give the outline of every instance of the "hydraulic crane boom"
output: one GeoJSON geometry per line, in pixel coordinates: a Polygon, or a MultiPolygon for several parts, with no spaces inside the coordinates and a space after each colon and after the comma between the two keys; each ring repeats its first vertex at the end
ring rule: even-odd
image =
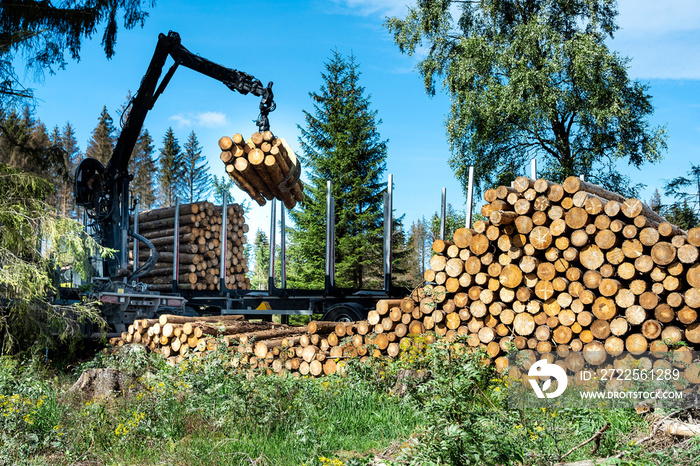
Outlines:
{"type": "MultiPolygon", "coordinates": [[[[120,251],[115,257],[107,261],[104,273],[110,277],[124,277],[128,275],[126,250],[130,208],[128,164],[144,123],[145,117],[169,82],[177,68],[181,65],[222,82],[229,88],[244,95],[250,93],[261,98],[260,113],[256,122],[261,132],[269,130],[268,114],[275,109],[271,81],[264,87],[261,81],[246,73],[227,68],[194,54],[181,45],[179,35],[171,30],[168,35],[160,34],[152,59],[137,92],[130,102],[126,112],[127,117],[110,159],[105,167],[95,159],[88,158],[82,161],[76,172],[76,204],[83,206],[94,223],[99,241],[102,245],[120,251]],[[158,85],[163,68],[169,56],[175,61],[158,85]]],[[[132,277],[145,273],[147,265],[134,273],[132,277]]]]}

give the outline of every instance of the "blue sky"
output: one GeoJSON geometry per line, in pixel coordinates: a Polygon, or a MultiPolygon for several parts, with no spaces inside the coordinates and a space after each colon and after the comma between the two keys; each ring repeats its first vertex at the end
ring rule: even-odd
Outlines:
{"type": "MultiPolygon", "coordinates": [[[[41,83],[28,83],[38,98],[36,113],[49,129],[70,122],[76,129],[79,146],[84,151],[104,104],[115,120],[128,92],[135,92],[152,56],[158,34],[174,30],[181,34],[182,44],[193,52],[225,66],[247,72],[264,82],[273,81],[277,110],[270,114],[271,129],[298,150],[298,124],[303,124],[303,110],[313,110],[309,93],[319,89],[325,62],[334,50],[356,56],[362,75],[361,80],[382,123],[378,131],[388,142],[387,174],[394,174],[395,191],[394,206],[396,215],[406,214],[405,226],[423,216],[428,217],[440,207],[441,187],[447,187],[448,201],[458,209],[464,209],[465,198],[447,163],[449,156],[443,123],[449,110],[449,100],[442,92],[432,98],[426,95],[421,78],[414,69],[418,58],[401,55],[383,24],[385,16],[405,13],[404,1],[380,0],[232,1],[228,2],[161,0],[153,7],[143,29],[119,30],[115,57],[107,61],[99,45],[99,37],[84,44],[80,62],[70,62],[65,70],[46,76],[41,83]]],[[[636,181],[650,186],[643,194],[644,201],[667,180],[685,173],[700,156],[700,4],[691,0],[619,0],[619,30],[609,46],[630,59],[630,76],[649,85],[655,109],[650,125],[667,125],[669,149],[663,162],[638,169],[623,169],[636,181]]],[[[214,175],[224,174],[217,144],[219,137],[239,132],[248,137],[256,130],[253,120],[257,117],[259,98],[232,93],[223,84],[181,67],[144,122],[159,149],[165,130],[171,125],[182,145],[194,129],[214,175]]],[[[269,228],[269,206],[255,206],[248,216],[252,231],[269,228]]],[[[237,190],[238,202],[246,196],[237,190]]]]}

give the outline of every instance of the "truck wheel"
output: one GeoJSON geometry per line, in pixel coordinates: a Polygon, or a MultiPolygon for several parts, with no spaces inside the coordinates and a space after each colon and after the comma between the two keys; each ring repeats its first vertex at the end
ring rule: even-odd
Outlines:
{"type": "Polygon", "coordinates": [[[193,317],[199,317],[200,313],[194,308],[190,306],[185,306],[183,314],[184,316],[193,317]]]}
{"type": "Polygon", "coordinates": [[[344,303],[330,307],[321,320],[327,321],[344,322],[353,322],[362,320],[366,318],[366,313],[362,307],[355,303],[344,303]]]}

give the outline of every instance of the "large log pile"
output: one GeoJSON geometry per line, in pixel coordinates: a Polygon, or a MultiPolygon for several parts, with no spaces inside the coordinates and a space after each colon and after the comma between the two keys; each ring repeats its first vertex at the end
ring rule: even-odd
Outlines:
{"type": "MultiPolygon", "coordinates": [[[[179,265],[178,276],[180,289],[197,290],[218,290],[219,286],[222,232],[224,227],[222,206],[216,206],[208,202],[179,205],[179,265]]],[[[149,285],[149,289],[157,291],[170,291],[172,287],[175,244],[175,207],[139,212],[138,232],[154,245],[158,253],[158,261],[148,274],[140,277],[141,281],[149,285]]],[[[248,230],[241,206],[237,204],[230,204],[227,208],[226,236],[227,240],[225,272],[227,288],[249,289],[249,279],[245,276],[248,270],[243,252],[246,239],[245,234],[248,230]]],[[[139,264],[143,264],[149,257],[151,251],[141,242],[139,248],[139,264]]],[[[133,261],[133,243],[129,244],[129,258],[133,261]]],[[[131,221],[132,227],[134,220],[132,215],[131,221]]]]}
{"type": "Polygon", "coordinates": [[[580,352],[603,365],[607,355],[615,356],[625,351],[638,355],[646,351],[658,353],[674,350],[678,358],[690,363],[691,351],[700,347],[700,322],[696,316],[700,304],[700,265],[698,261],[700,229],[696,228],[686,233],[667,222],[636,199],[627,199],[574,177],[567,178],[562,185],[520,177],[511,188],[503,186],[485,192],[482,213],[489,220],[476,222],[473,230],[458,229],[452,241],[436,241],[426,280],[434,283],[432,295],[420,303],[426,311],[434,310],[422,319],[426,328],[451,336],[463,334],[471,346],[483,346],[501,369],[508,365],[504,354],[510,345],[542,354],[580,352]],[[683,340],[688,346],[677,346],[683,340]]]}
{"type": "Polygon", "coordinates": [[[224,136],[219,141],[219,146],[222,151],[220,156],[226,167],[226,171],[236,184],[260,205],[265,205],[266,201],[275,198],[283,201],[286,207],[290,209],[303,200],[303,185],[299,179],[300,171],[300,165],[293,151],[284,139],[275,137],[269,130],[264,133],[255,133],[247,141],[238,133],[232,137],[224,136]]]}
{"type": "Polygon", "coordinates": [[[327,374],[335,372],[343,359],[376,356],[396,357],[416,343],[414,336],[425,335],[419,345],[440,335],[450,341],[462,336],[469,347],[484,349],[500,371],[510,366],[505,354],[513,347],[530,352],[531,356],[547,354],[564,358],[572,354],[571,365],[578,367],[581,358],[592,364],[605,364],[608,358],[626,351],[634,355],[673,353],[674,363],[693,368],[687,379],[700,383],[700,363],[692,361],[692,351],[700,349],[700,260],[700,227],[685,232],[668,223],[636,199],[627,199],[572,177],[561,184],[521,177],[511,186],[486,191],[482,213],[489,220],[475,222],[473,229],[459,228],[450,241],[435,240],[425,284],[403,299],[379,301],[365,321],[351,323],[311,322],[303,334],[298,329],[284,336],[251,333],[237,346],[249,367],[264,369],[271,373],[327,374]],[[256,344],[245,346],[253,337],[256,344]]]}

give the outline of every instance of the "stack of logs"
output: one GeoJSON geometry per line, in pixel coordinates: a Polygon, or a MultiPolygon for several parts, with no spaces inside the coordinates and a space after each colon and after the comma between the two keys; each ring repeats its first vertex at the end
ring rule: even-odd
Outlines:
{"type": "Polygon", "coordinates": [[[263,322],[251,322],[243,320],[243,316],[238,315],[199,317],[192,317],[172,315],[162,315],[155,319],[137,319],[128,328],[126,332],[122,332],[121,338],[114,338],[111,342],[113,346],[120,346],[131,343],[137,343],[145,346],[174,362],[180,362],[187,353],[202,353],[215,350],[217,345],[222,341],[228,345],[245,347],[251,339],[263,340],[299,334],[305,331],[306,327],[291,327],[286,325],[263,322]]]}
{"type": "Polygon", "coordinates": [[[571,176],[562,184],[519,177],[511,187],[502,186],[485,192],[482,214],[490,220],[475,222],[473,230],[458,229],[451,242],[437,240],[433,246],[435,253],[424,279],[433,283],[430,296],[421,300],[424,326],[439,333],[455,332],[467,336],[470,346],[484,346],[502,370],[509,364],[503,355],[510,345],[542,354],[576,352],[590,355],[590,362],[626,351],[638,355],[646,351],[657,353],[672,350],[689,363],[692,356],[691,350],[700,348],[700,321],[697,315],[700,304],[700,264],[698,260],[700,227],[686,233],[665,221],[637,199],[628,199],[571,176]],[[689,345],[677,347],[683,340],[689,345]]]}
{"type": "Polygon", "coordinates": [[[419,320],[414,320],[410,311],[399,312],[403,318],[390,325],[386,322],[380,323],[380,316],[395,317],[399,308],[406,310],[417,309],[418,303],[412,297],[400,300],[380,300],[377,304],[377,309],[370,311],[368,320],[350,323],[324,322],[312,321],[306,326],[291,326],[262,322],[243,321],[241,316],[192,317],[163,315],[156,319],[137,319],[121,336],[110,341],[113,346],[135,343],[144,345],[167,358],[171,363],[179,363],[189,354],[202,354],[216,349],[222,343],[238,356],[232,359],[243,368],[263,370],[268,373],[317,376],[335,373],[343,365],[343,361],[350,358],[367,359],[371,356],[378,357],[384,356],[395,357],[399,355],[401,348],[406,349],[414,343],[414,337],[408,333],[420,334],[425,330],[419,320]]]}
{"type": "MultiPolygon", "coordinates": [[[[179,205],[179,263],[178,278],[180,289],[195,290],[219,290],[222,229],[222,207],[207,202],[179,205]]],[[[170,291],[172,287],[175,243],[175,207],[139,212],[138,233],[150,241],[155,247],[158,253],[158,261],[148,274],[139,278],[152,291],[170,291]]],[[[227,206],[226,284],[228,288],[249,289],[249,279],[245,276],[248,270],[243,251],[248,229],[241,206],[237,204],[231,204],[227,206]]],[[[149,259],[150,252],[144,243],[139,243],[139,266],[149,259]]],[[[129,246],[129,256],[133,261],[133,242],[129,246]]],[[[134,219],[132,215],[131,221],[132,227],[134,219]]]]}
{"type": "Polygon", "coordinates": [[[275,198],[283,201],[286,207],[290,209],[303,200],[303,186],[299,178],[300,170],[299,163],[291,148],[284,139],[275,137],[269,130],[263,133],[256,132],[246,141],[240,134],[236,134],[232,137],[224,136],[219,141],[219,146],[222,150],[221,159],[226,166],[226,171],[236,184],[260,205],[265,205],[266,201],[275,198]]]}
{"type": "Polygon", "coordinates": [[[403,299],[380,300],[365,321],[351,323],[311,322],[306,329],[285,329],[286,334],[249,333],[230,338],[249,366],[269,372],[316,375],[334,373],[345,358],[396,357],[413,345],[427,343],[439,335],[451,341],[463,336],[468,347],[483,348],[501,372],[509,368],[506,352],[512,348],[551,355],[583,354],[588,363],[603,364],[607,358],[626,351],[632,354],[673,352],[675,362],[695,368],[695,383],[700,383],[699,362],[692,362],[692,351],[700,349],[700,260],[700,227],[684,232],[665,221],[638,200],[624,198],[571,176],[562,184],[519,177],[513,186],[487,190],[482,214],[489,220],[475,222],[473,229],[459,228],[450,241],[435,240],[429,269],[425,272],[425,283],[403,299]],[[416,334],[425,336],[416,343],[416,334]]]}

